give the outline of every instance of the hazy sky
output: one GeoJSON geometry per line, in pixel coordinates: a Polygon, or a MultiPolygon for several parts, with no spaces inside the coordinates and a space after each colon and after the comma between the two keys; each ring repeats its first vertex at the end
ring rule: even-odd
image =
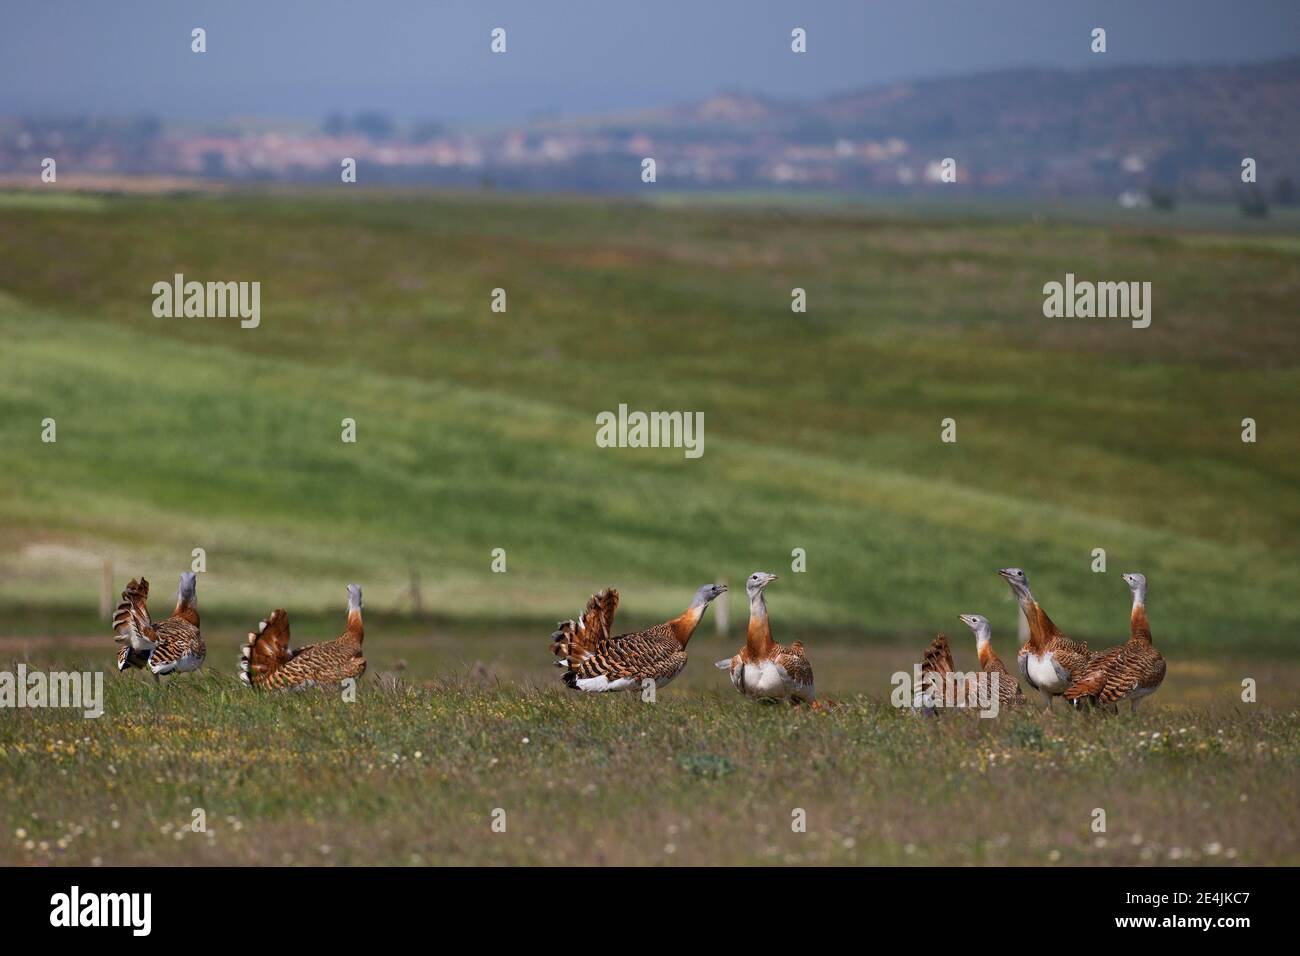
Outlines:
{"type": "Polygon", "coordinates": [[[319,118],[331,110],[380,109],[401,117],[497,121],[553,112],[579,114],[679,102],[728,88],[794,98],[912,78],[1025,65],[1083,67],[1136,63],[1248,61],[1300,54],[1300,0],[678,0],[84,0],[0,1],[0,113],[155,114],[174,119],[255,116],[319,118]],[[1102,58],[1089,53],[1089,32],[1097,25],[1107,27],[1109,52],[1102,58]],[[808,30],[808,54],[792,55],[788,36],[795,25],[808,30]],[[498,25],[508,31],[508,53],[489,53],[489,31],[498,25]],[[208,53],[190,53],[190,29],[207,29],[208,53]]]}

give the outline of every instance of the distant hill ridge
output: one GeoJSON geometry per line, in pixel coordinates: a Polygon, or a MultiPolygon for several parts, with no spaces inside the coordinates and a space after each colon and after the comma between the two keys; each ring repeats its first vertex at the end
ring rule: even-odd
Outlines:
{"type": "Polygon", "coordinates": [[[1006,180],[1043,183],[1078,170],[1077,186],[1098,185],[1112,163],[1122,172],[1197,192],[1225,192],[1223,180],[1248,155],[1258,162],[1261,183],[1300,178],[1300,57],[1254,64],[1197,66],[1103,66],[1076,70],[1029,68],[902,82],[803,101],[785,101],[743,92],[725,92],[699,101],[608,120],[610,125],[648,125],[660,137],[673,138],[674,131],[697,138],[711,130],[734,137],[776,137],[810,143],[898,138],[915,150],[954,157],[972,168],[1003,169],[1006,180]]]}

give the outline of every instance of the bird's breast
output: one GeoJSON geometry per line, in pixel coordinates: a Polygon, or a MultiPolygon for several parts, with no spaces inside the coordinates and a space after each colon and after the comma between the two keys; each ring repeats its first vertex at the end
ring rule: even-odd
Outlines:
{"type": "Polygon", "coordinates": [[[756,697],[785,697],[789,695],[791,683],[788,673],[775,661],[769,660],[751,663],[742,663],[732,669],[732,680],[737,689],[749,696],[756,697]]]}
{"type": "Polygon", "coordinates": [[[1048,651],[1041,653],[1030,653],[1028,657],[1027,666],[1029,677],[1040,690],[1052,693],[1060,693],[1066,689],[1067,683],[1060,678],[1054,663],[1053,652],[1048,651]]]}

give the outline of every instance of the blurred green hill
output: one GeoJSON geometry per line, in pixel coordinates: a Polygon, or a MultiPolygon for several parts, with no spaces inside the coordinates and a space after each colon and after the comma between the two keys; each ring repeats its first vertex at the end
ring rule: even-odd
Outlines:
{"type": "MultiPolygon", "coordinates": [[[[868,638],[956,629],[958,612],[985,612],[1003,636],[1015,631],[1014,609],[995,568],[1021,564],[1053,618],[1071,634],[1104,642],[1126,637],[1128,596],[1118,572],[1145,571],[1157,641],[1166,646],[1290,647],[1300,619],[1300,424],[1296,419],[1300,245],[1286,237],[1052,221],[907,216],[872,210],[356,192],[0,201],[0,594],[14,613],[0,631],[95,628],[103,563],[111,560],[115,587],[142,572],[165,594],[198,546],[208,555],[199,595],[206,613],[251,623],[273,606],[330,614],[355,580],[378,613],[411,615],[410,576],[418,574],[422,610],[465,622],[536,621],[540,635],[602,585],[622,588],[624,624],[677,612],[698,584],[726,575],[735,587],[755,568],[782,574],[771,596],[785,638],[814,630],[868,638]],[[1082,279],[1152,282],[1154,323],[1136,331],[1125,320],[1044,319],[1041,287],[1070,271],[1082,279]],[[151,286],[172,277],[261,282],[261,327],[243,331],[235,319],[154,319],[151,286]],[[704,412],[705,455],[688,461],[679,449],[598,449],[595,416],[618,407],[704,412]],[[792,548],[806,549],[807,573],[789,574],[792,548]],[[793,287],[807,290],[808,314],[790,312],[793,287]],[[1240,441],[1244,417],[1258,420],[1259,442],[1240,441]],[[957,443],[940,442],[941,419],[956,419],[957,443]],[[1091,573],[1092,549],[1106,549],[1108,573],[1091,573]],[[506,289],[508,312],[490,311],[492,289],[506,289]],[[492,549],[506,549],[507,573],[491,573],[492,549]],[[41,443],[44,418],[56,419],[58,442],[41,443]],[[342,419],[356,420],[356,444],[340,441],[342,419]]],[[[731,602],[734,629],[743,629],[743,597],[731,602]]]]}

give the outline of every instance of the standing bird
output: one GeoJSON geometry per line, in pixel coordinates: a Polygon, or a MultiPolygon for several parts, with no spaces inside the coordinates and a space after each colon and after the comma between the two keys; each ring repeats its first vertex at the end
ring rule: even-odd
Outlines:
{"type": "Polygon", "coordinates": [[[1005,667],[1001,660],[991,647],[991,625],[985,617],[975,614],[961,614],[960,618],[973,632],[976,639],[978,656],[982,671],[989,675],[997,675],[998,686],[997,690],[1000,706],[1017,706],[1024,703],[1025,699],[1018,681],[1005,667]]]}
{"type": "Polygon", "coordinates": [[[715,667],[729,671],[732,684],[741,694],[763,701],[789,700],[792,705],[813,704],[815,697],[813,671],[805,655],[802,642],[796,641],[787,647],[776,643],[772,637],[763,591],[778,576],[765,572],[756,572],[747,579],[746,589],[751,603],[746,645],[734,657],[716,662],[715,667]]]}
{"type": "Polygon", "coordinates": [[[1047,710],[1051,709],[1053,698],[1063,694],[1076,678],[1084,673],[1091,659],[1086,643],[1076,642],[1064,635],[1035,600],[1029,588],[1025,572],[1018,568],[1005,568],[997,572],[1006,579],[1018,601],[1029,625],[1030,637],[1019,652],[1018,659],[1020,673],[1033,688],[1042,694],[1047,710]]]}
{"type": "Polygon", "coordinates": [[[147,607],[149,583],[143,578],[129,582],[113,617],[115,640],[119,645],[117,663],[119,672],[129,668],[147,668],[157,680],[160,675],[197,670],[204,663],[206,650],[200,631],[200,620],[197,608],[196,575],[192,572],[181,573],[175,606],[171,616],[163,621],[152,622],[147,607]]]}
{"type": "Polygon", "coordinates": [[[1121,575],[1130,588],[1133,600],[1130,621],[1130,636],[1127,642],[1097,654],[1087,671],[1063,694],[1069,701],[1088,696],[1096,705],[1117,711],[1119,701],[1128,699],[1134,712],[1140,699],[1155,692],[1161,684],[1166,674],[1166,662],[1158,650],[1154,648],[1146,610],[1146,578],[1138,572],[1121,575]]]}
{"type": "Polygon", "coordinates": [[[556,666],[566,669],[561,679],[567,687],[591,693],[618,691],[639,687],[646,680],[653,680],[656,687],[663,687],[678,675],[687,663],[686,647],[711,602],[728,589],[725,585],[708,584],[699,588],[689,607],[678,617],[645,630],[611,637],[612,621],[620,599],[617,590],[608,589],[593,595],[580,619],[561,622],[551,636],[551,650],[558,658],[556,666]]]}
{"type": "Polygon", "coordinates": [[[338,684],[349,678],[360,678],[367,668],[363,652],[362,591],[359,585],[349,585],[347,622],[345,632],[336,639],[291,650],[288,618],[285,610],[277,609],[248,636],[248,643],[242,647],[239,661],[240,677],[245,684],[263,690],[292,689],[338,684]]]}

